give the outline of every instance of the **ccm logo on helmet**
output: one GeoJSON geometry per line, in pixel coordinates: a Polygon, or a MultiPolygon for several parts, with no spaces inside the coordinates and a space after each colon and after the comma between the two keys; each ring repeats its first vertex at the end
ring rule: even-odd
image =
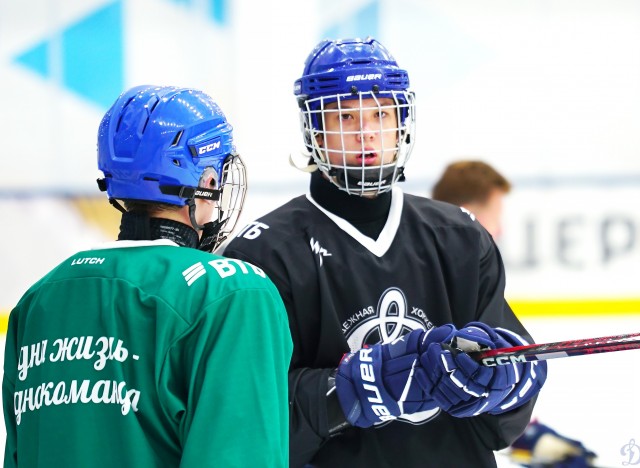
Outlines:
{"type": "Polygon", "coordinates": [[[221,140],[220,142],[219,140],[205,146],[200,147],[198,150],[198,154],[201,155],[208,153],[212,151],[220,149],[221,145],[221,140]]]}
{"type": "Polygon", "coordinates": [[[347,82],[356,81],[366,81],[371,80],[382,79],[382,75],[378,73],[379,74],[360,74],[347,76],[346,79],[347,82]]]}

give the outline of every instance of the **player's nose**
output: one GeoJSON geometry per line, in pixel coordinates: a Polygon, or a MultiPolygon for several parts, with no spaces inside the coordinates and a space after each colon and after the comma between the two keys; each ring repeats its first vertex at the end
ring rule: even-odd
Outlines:
{"type": "Polygon", "coordinates": [[[355,136],[359,141],[366,140],[370,140],[374,139],[377,133],[376,127],[370,123],[365,121],[361,124],[360,132],[355,136]]]}

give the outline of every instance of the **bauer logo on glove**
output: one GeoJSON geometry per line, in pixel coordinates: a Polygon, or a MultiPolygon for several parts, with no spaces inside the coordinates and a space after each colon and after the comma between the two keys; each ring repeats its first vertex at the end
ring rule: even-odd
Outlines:
{"type": "Polygon", "coordinates": [[[379,344],[345,355],[339,365],[335,382],[339,401],[345,416],[351,425],[361,427],[368,427],[395,419],[399,416],[433,409],[437,407],[435,403],[413,379],[415,369],[418,364],[419,346],[424,330],[416,330],[391,343],[379,344]]]}

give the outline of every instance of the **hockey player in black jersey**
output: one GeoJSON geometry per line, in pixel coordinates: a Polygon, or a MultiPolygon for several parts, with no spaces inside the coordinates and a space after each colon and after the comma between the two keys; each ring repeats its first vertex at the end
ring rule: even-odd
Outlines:
{"type": "Polygon", "coordinates": [[[396,182],[402,181],[414,139],[415,105],[407,74],[380,43],[371,38],[320,42],[307,58],[302,77],[295,82],[294,91],[300,107],[304,141],[309,153],[310,191],[248,225],[226,246],[225,255],[251,262],[264,269],[278,287],[288,311],[294,349],[289,375],[291,467],[495,467],[494,451],[508,446],[527,427],[536,395],[546,379],[546,363],[522,363],[492,368],[480,366],[464,352],[472,349],[507,347],[532,341],[504,299],[505,274],[502,262],[494,241],[469,212],[449,204],[403,193],[396,182]]]}

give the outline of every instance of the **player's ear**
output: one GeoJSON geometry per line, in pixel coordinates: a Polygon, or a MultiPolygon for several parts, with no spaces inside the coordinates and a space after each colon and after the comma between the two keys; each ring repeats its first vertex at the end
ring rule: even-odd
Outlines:
{"type": "MultiPolygon", "coordinates": [[[[205,188],[212,189],[216,189],[218,184],[217,183],[217,175],[215,171],[211,169],[207,169],[203,173],[199,182],[199,186],[205,188]]],[[[213,200],[201,199],[210,204],[216,202],[213,200]]]]}
{"type": "Polygon", "coordinates": [[[206,178],[205,181],[205,185],[206,187],[215,188],[213,189],[217,188],[217,182],[215,177],[215,173],[211,172],[206,178]]]}

